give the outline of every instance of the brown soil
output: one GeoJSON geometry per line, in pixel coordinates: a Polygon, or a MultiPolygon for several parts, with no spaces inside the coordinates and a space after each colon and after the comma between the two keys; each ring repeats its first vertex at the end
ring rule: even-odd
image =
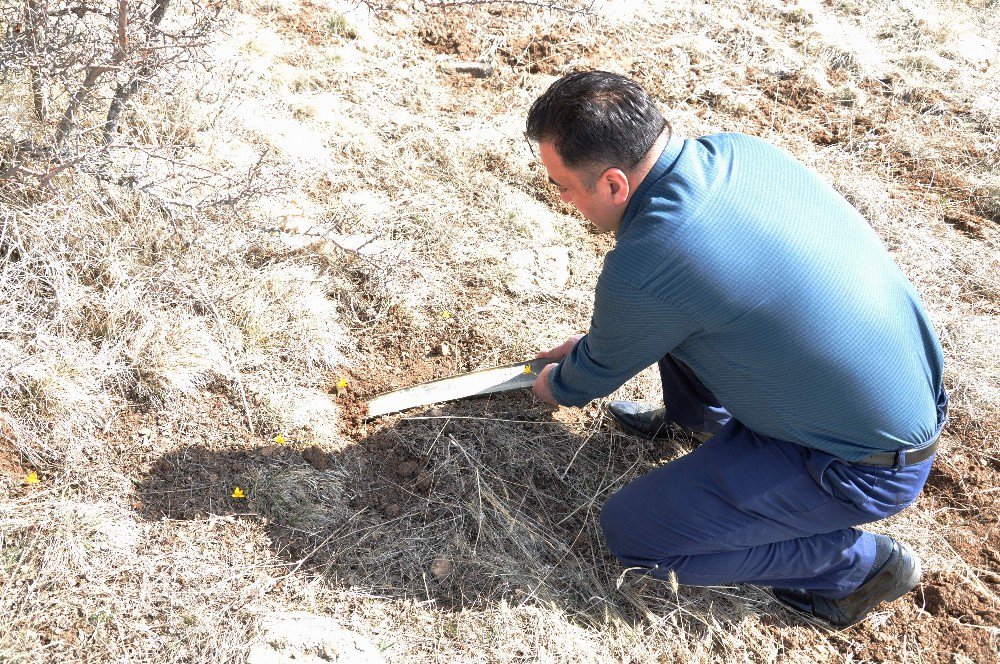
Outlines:
{"type": "Polygon", "coordinates": [[[335,388],[329,391],[335,396],[342,426],[349,431],[353,431],[360,427],[367,416],[367,401],[360,396],[350,388],[344,389],[339,394],[335,388]]]}
{"type": "Polygon", "coordinates": [[[480,41],[468,28],[466,22],[460,20],[451,22],[446,15],[432,14],[426,19],[424,27],[418,30],[417,34],[425,44],[438,53],[455,56],[462,60],[474,60],[480,56],[480,41]]]}
{"type": "Polygon", "coordinates": [[[1000,597],[1000,508],[1000,498],[996,491],[998,476],[995,465],[976,460],[947,458],[937,462],[925,489],[924,499],[932,509],[938,507],[939,519],[950,527],[944,532],[948,543],[974,569],[979,581],[988,589],[1000,597]]]}
{"type": "Polygon", "coordinates": [[[314,469],[322,471],[330,467],[330,461],[326,452],[320,447],[316,445],[312,445],[303,450],[301,454],[302,458],[310,464],[314,469]]]}
{"type": "Polygon", "coordinates": [[[935,616],[950,616],[965,624],[972,624],[994,626],[1000,624],[1000,607],[995,598],[984,597],[982,590],[972,587],[968,580],[952,573],[935,571],[928,574],[924,580],[925,586],[921,597],[914,593],[913,600],[923,599],[922,609],[935,616]]]}
{"type": "Polygon", "coordinates": [[[905,597],[891,605],[891,617],[884,626],[869,621],[842,634],[845,653],[860,661],[886,662],[903,660],[904,644],[911,644],[910,650],[920,653],[921,661],[947,663],[956,662],[956,655],[962,655],[979,664],[996,661],[996,639],[988,630],[970,626],[995,626],[998,615],[996,605],[992,606],[982,592],[965,585],[960,577],[947,573],[933,572],[926,575],[920,587],[905,597]]]}
{"type": "Polygon", "coordinates": [[[139,486],[133,507],[150,518],[201,519],[212,515],[231,514],[240,510],[242,500],[230,497],[237,486],[246,487],[245,470],[252,461],[252,454],[247,451],[237,451],[218,453],[201,446],[191,446],[165,455],[152,464],[148,475],[139,486]]]}
{"type": "Polygon", "coordinates": [[[331,26],[326,22],[332,18],[328,8],[308,0],[300,0],[298,10],[294,13],[279,12],[274,18],[286,34],[302,36],[310,46],[322,47],[342,37],[352,38],[353,34],[348,29],[345,35],[337,34],[336,25],[331,26]]]}
{"type": "Polygon", "coordinates": [[[0,449],[0,475],[6,479],[15,480],[21,480],[27,474],[25,468],[21,465],[19,455],[12,450],[0,449]]]}
{"type": "Polygon", "coordinates": [[[12,449],[2,446],[0,450],[0,495],[15,496],[23,494],[29,487],[23,482],[30,472],[23,464],[20,455],[12,449]]]}
{"type": "Polygon", "coordinates": [[[511,43],[509,48],[502,49],[501,54],[507,64],[513,67],[526,69],[529,73],[539,73],[556,74],[566,65],[570,62],[573,55],[582,54],[582,49],[559,49],[560,44],[565,41],[566,36],[558,33],[543,33],[539,31],[530,36],[515,40],[511,43]]]}
{"type": "MultiPolygon", "coordinates": [[[[820,91],[814,82],[799,74],[780,79],[769,77],[759,87],[765,94],[753,115],[759,127],[785,131],[804,131],[812,142],[822,146],[883,139],[888,135],[890,125],[908,112],[933,113],[959,119],[968,119],[968,109],[955,105],[938,92],[930,90],[897,92],[895,80],[867,81],[858,86],[869,98],[861,109],[845,107],[820,91]]],[[[969,236],[982,239],[985,229],[1000,224],[1000,208],[988,193],[977,189],[958,173],[963,163],[983,158],[971,150],[957,151],[933,162],[919,159],[904,151],[893,149],[887,157],[893,173],[904,186],[908,196],[934,204],[945,201],[944,220],[969,236]]]]}
{"type": "Polygon", "coordinates": [[[433,312],[431,317],[436,323],[423,336],[411,333],[413,326],[401,309],[391,306],[385,317],[358,341],[359,355],[368,358],[369,366],[351,371],[354,376],[344,394],[338,395],[338,402],[346,406],[347,416],[355,426],[359,417],[367,416],[365,401],[378,394],[431,380],[478,369],[479,358],[490,355],[493,348],[499,345],[499,341],[480,328],[474,319],[468,318],[463,314],[487,303],[492,293],[488,289],[474,286],[455,294],[456,299],[454,308],[446,319],[440,312],[433,312]],[[440,352],[442,342],[448,346],[449,352],[445,355],[440,352]]]}
{"type": "MultiPolygon", "coordinates": [[[[420,502],[420,497],[430,492],[432,483],[426,469],[429,459],[416,457],[411,449],[391,430],[386,430],[358,444],[357,453],[368,468],[368,474],[352,486],[351,507],[358,510],[369,509],[379,510],[389,519],[399,517],[405,507],[408,514],[416,504],[420,502]],[[421,481],[416,481],[419,472],[421,481]]],[[[435,515],[429,512],[427,518],[432,519],[435,515]]],[[[438,491],[444,491],[445,487],[438,487],[438,491]]]]}
{"type": "MultiPolygon", "coordinates": [[[[827,632],[830,638],[846,661],[877,662],[892,662],[908,660],[918,653],[921,661],[945,664],[953,664],[960,655],[977,664],[996,662],[997,640],[993,631],[1000,622],[1000,604],[995,593],[983,587],[974,587],[967,578],[949,572],[933,571],[925,574],[919,587],[895,603],[880,606],[875,615],[858,625],[839,632],[827,632]]],[[[797,618],[781,610],[773,616],[763,619],[768,631],[792,650],[807,649],[811,638],[797,618]]]]}
{"type": "Polygon", "coordinates": [[[478,60],[489,52],[492,39],[504,35],[496,49],[497,58],[504,64],[517,71],[533,73],[558,74],[569,65],[595,51],[581,39],[583,29],[572,26],[546,31],[538,29],[526,36],[511,30],[524,14],[515,9],[498,7],[487,22],[469,21],[469,12],[429,13],[422,17],[418,36],[432,51],[462,60],[478,60]]]}

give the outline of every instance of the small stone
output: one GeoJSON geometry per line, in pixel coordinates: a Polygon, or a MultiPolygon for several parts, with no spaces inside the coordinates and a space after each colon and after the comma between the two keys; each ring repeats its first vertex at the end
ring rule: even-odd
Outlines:
{"type": "Polygon", "coordinates": [[[395,518],[400,516],[401,512],[401,506],[397,503],[392,503],[385,507],[385,516],[389,518],[395,518]]]}
{"type": "Polygon", "coordinates": [[[437,349],[438,354],[445,357],[450,356],[452,351],[450,346],[447,342],[442,342],[437,349]]]}
{"type": "Polygon", "coordinates": [[[281,450],[281,446],[277,445],[269,445],[262,447],[259,451],[261,455],[266,458],[270,458],[276,456],[279,452],[281,450]]]}
{"type": "Polygon", "coordinates": [[[469,75],[475,78],[486,78],[492,76],[494,72],[494,67],[488,63],[461,61],[446,61],[439,63],[439,69],[443,72],[450,75],[459,74],[469,75]]]}
{"type": "Polygon", "coordinates": [[[143,427],[138,430],[138,434],[142,437],[150,437],[153,433],[153,429],[148,427],[143,427]]]}
{"type": "Polygon", "coordinates": [[[441,579],[450,574],[453,570],[453,563],[447,558],[443,556],[439,556],[431,563],[431,572],[435,579],[441,579]]]}
{"type": "Polygon", "coordinates": [[[338,662],[342,664],[383,664],[385,660],[376,644],[361,635],[347,629],[331,618],[303,612],[285,612],[263,616],[260,634],[253,641],[246,660],[247,664],[273,664],[283,662],[338,662]]]}
{"type": "Polygon", "coordinates": [[[421,492],[426,492],[430,490],[432,483],[432,477],[427,471],[420,471],[417,477],[415,484],[416,489],[421,492]]]}

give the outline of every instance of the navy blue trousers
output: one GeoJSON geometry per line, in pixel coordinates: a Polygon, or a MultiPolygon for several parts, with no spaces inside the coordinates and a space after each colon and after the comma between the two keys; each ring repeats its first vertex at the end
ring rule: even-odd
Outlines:
{"type": "Polygon", "coordinates": [[[669,355],[659,363],[667,412],[679,426],[714,433],[713,437],[689,453],[634,480],[611,497],[602,511],[601,522],[608,546],[624,565],[648,568],[651,574],[665,579],[672,570],[681,584],[718,585],[739,582],[806,589],[835,599],[856,590],[876,560],[874,535],[854,526],[886,518],[912,504],[925,482],[934,458],[898,469],[848,463],[821,451],[754,433],[732,417],[688,367],[669,355]]]}

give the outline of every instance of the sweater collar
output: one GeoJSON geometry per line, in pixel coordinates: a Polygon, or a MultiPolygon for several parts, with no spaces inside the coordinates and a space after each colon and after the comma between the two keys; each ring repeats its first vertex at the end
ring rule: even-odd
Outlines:
{"type": "Polygon", "coordinates": [[[649,190],[655,183],[671,170],[683,147],[684,140],[672,133],[669,140],[657,160],[636,189],[626,208],[619,226],[616,232],[616,238],[620,236],[638,213],[649,190]]]}

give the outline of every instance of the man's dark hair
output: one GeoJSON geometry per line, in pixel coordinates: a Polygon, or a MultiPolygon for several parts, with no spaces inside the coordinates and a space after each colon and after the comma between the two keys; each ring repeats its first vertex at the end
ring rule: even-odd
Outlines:
{"type": "Polygon", "coordinates": [[[602,71],[588,71],[569,74],[556,81],[531,105],[526,122],[526,137],[533,142],[550,142],[566,167],[586,171],[613,167],[628,171],[635,167],[647,153],[668,124],[649,94],[635,82],[621,75],[602,71]]]}

